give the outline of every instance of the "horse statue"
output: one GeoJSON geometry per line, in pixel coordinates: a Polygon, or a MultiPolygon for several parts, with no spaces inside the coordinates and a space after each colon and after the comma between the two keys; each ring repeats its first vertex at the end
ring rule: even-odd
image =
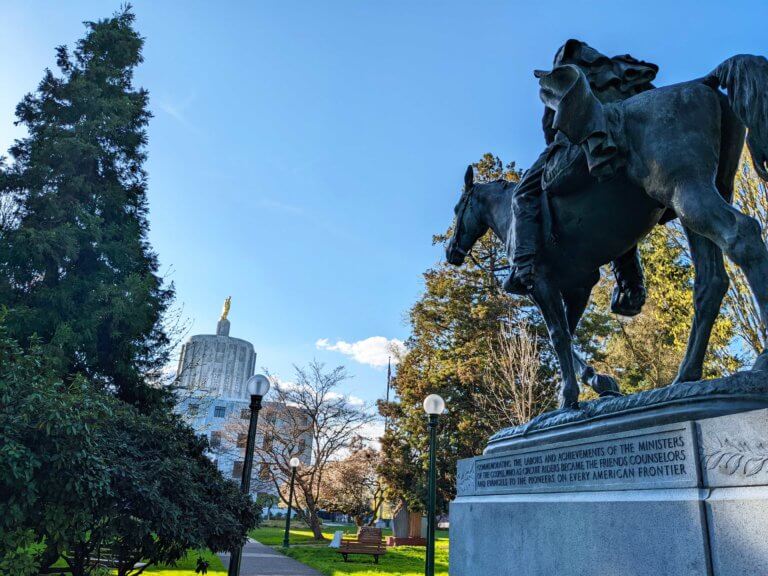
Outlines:
{"type": "MultiPolygon", "coordinates": [[[[536,263],[536,277],[531,296],[543,316],[560,366],[562,381],[559,392],[560,408],[578,408],[579,389],[577,375],[602,396],[619,393],[613,378],[598,374],[573,352],[572,338],[600,275],[599,268],[624,254],[649,234],[669,210],[674,211],[686,232],[695,273],[694,292],[694,318],[685,356],[673,383],[699,381],[710,334],[729,284],[723,261],[723,252],[744,271],[764,322],[768,321],[768,256],[757,221],[732,207],[734,179],[748,128],[747,143],[758,175],[768,182],[768,59],[742,54],[728,59],[704,78],[647,91],[619,102],[605,105],[595,98],[581,69],[571,65],[558,66],[550,72],[537,71],[542,101],[554,112],[554,125],[586,158],[586,162],[574,163],[545,189],[542,211],[542,240],[536,263]]],[[[445,251],[449,264],[460,265],[477,240],[490,228],[511,254],[515,243],[511,199],[513,184],[503,181],[474,184],[472,166],[466,171],[463,194],[455,208],[456,224],[445,251]]],[[[764,351],[755,365],[767,362],[764,351]]]]}

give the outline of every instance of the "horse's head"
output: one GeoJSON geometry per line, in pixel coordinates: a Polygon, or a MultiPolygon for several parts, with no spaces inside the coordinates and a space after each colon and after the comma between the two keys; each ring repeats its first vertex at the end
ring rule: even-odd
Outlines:
{"type": "Polygon", "coordinates": [[[446,248],[446,260],[453,265],[460,266],[477,240],[488,230],[489,226],[480,215],[477,199],[477,188],[483,185],[475,185],[473,170],[471,164],[465,173],[464,190],[460,199],[454,210],[456,218],[453,234],[446,248]]]}

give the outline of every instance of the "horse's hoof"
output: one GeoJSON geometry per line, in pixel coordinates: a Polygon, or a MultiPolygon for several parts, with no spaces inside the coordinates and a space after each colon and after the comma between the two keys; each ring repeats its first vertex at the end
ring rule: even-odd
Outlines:
{"type": "Polygon", "coordinates": [[[612,377],[608,375],[596,373],[589,379],[589,384],[595,392],[601,397],[608,397],[621,396],[620,388],[616,380],[612,377]]]}
{"type": "Polygon", "coordinates": [[[768,350],[761,353],[757,358],[751,370],[756,371],[768,370],[768,350]]]}
{"type": "Polygon", "coordinates": [[[559,409],[574,410],[578,410],[579,408],[578,394],[574,397],[570,397],[560,396],[559,409]]]}
{"type": "Polygon", "coordinates": [[[702,372],[694,373],[681,373],[679,372],[671,383],[670,386],[693,382],[697,382],[702,380],[702,372]]]}

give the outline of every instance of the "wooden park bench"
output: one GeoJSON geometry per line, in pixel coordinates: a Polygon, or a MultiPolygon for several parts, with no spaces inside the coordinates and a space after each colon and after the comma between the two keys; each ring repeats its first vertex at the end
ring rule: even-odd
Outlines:
{"type": "Polygon", "coordinates": [[[386,545],[382,538],[382,530],[379,528],[365,527],[361,527],[355,539],[342,539],[341,543],[337,551],[342,555],[345,562],[348,562],[348,556],[352,554],[371,555],[374,557],[374,562],[378,565],[379,557],[386,553],[386,545]]]}

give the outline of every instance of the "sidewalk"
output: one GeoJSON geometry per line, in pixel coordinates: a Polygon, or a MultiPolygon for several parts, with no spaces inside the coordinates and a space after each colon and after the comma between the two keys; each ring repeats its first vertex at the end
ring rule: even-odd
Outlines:
{"type": "MultiPolygon", "coordinates": [[[[271,548],[253,540],[249,540],[243,550],[241,563],[240,576],[322,576],[319,572],[297,561],[287,557],[271,548]]],[[[229,564],[229,554],[218,555],[227,569],[229,564]]]]}

